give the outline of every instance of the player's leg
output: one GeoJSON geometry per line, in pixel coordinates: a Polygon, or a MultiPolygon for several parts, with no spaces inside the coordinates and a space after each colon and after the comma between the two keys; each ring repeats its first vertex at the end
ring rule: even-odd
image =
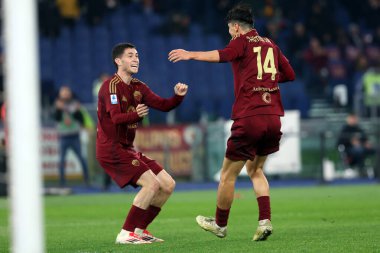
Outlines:
{"type": "Polygon", "coordinates": [[[175,187],[175,182],[173,178],[164,170],[162,170],[156,176],[160,186],[159,190],[152,200],[151,205],[157,207],[161,208],[166,202],[169,198],[173,192],[175,187]]]}
{"type": "Polygon", "coordinates": [[[83,178],[86,185],[88,186],[90,185],[89,178],[87,162],[84,158],[82,154],[81,145],[79,135],[77,136],[79,137],[71,137],[70,144],[70,145],[74,152],[77,156],[81,164],[82,169],[83,173],[83,178]]]}
{"type": "Polygon", "coordinates": [[[270,205],[269,184],[265,175],[263,171],[264,164],[266,160],[267,156],[256,156],[254,160],[246,162],[247,173],[251,179],[254,187],[254,191],[256,195],[257,200],[259,209],[259,225],[253,238],[254,241],[266,240],[269,235],[273,233],[273,228],[271,224],[271,212],[270,205]]]}
{"type": "Polygon", "coordinates": [[[235,161],[225,158],[223,164],[221,173],[220,182],[218,187],[217,200],[216,217],[214,218],[211,217],[197,216],[196,220],[201,227],[207,231],[212,233],[221,238],[225,237],[227,233],[227,224],[230,210],[233,200],[236,180],[239,174],[245,163],[245,161],[235,161]]]}
{"type": "Polygon", "coordinates": [[[142,187],[135,197],[131,208],[126,219],[122,231],[118,235],[116,239],[116,243],[125,244],[131,243],[134,244],[140,244],[145,242],[141,236],[135,233],[137,231],[141,231],[145,230],[146,226],[146,221],[149,215],[148,208],[152,200],[159,189],[159,183],[154,174],[151,170],[147,170],[137,179],[136,184],[142,187]]]}
{"type": "MultiPolygon", "coordinates": [[[[158,191],[153,198],[147,210],[148,211],[147,218],[145,221],[144,227],[147,228],[152,221],[157,217],[160,212],[162,207],[166,202],[169,198],[174,190],[175,186],[175,182],[173,178],[164,170],[160,168],[160,172],[156,176],[157,181],[158,181],[160,186],[158,191]]],[[[135,232],[139,234],[144,240],[152,242],[163,242],[164,240],[154,236],[146,229],[144,230],[135,230],[135,232]]]]}
{"type": "Polygon", "coordinates": [[[59,169],[59,185],[62,187],[66,185],[65,174],[65,159],[67,151],[69,146],[68,147],[67,137],[61,137],[59,138],[60,144],[60,150],[59,169]]]}

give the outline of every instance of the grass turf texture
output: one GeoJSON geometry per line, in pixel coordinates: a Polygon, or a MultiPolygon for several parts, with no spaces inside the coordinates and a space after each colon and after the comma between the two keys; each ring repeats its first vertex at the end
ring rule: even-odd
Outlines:
{"type": "MultiPolygon", "coordinates": [[[[257,206],[255,198],[250,189],[238,189],[235,193],[236,197],[231,211],[227,238],[220,239],[196,226],[195,215],[214,215],[216,191],[175,192],[157,219],[149,228],[152,233],[165,240],[165,242],[147,245],[115,245],[114,241],[132,201],[134,194],[112,194],[45,197],[46,252],[176,252],[308,252],[380,252],[380,185],[365,185],[361,186],[337,186],[290,188],[276,188],[271,190],[272,212],[272,222],[274,226],[274,234],[265,242],[251,242],[257,223],[257,206]]],[[[8,252],[10,244],[8,223],[9,203],[3,197],[0,201],[0,252],[8,252]]]]}

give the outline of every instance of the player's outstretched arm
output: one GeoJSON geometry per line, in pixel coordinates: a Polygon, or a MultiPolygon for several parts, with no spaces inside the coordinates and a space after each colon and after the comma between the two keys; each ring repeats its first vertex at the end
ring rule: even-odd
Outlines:
{"type": "Polygon", "coordinates": [[[209,62],[219,62],[220,60],[219,52],[217,50],[207,51],[201,51],[197,52],[193,51],[188,51],[181,49],[175,49],[170,52],[168,57],[169,61],[173,62],[173,63],[184,60],[193,60],[209,62]]]}

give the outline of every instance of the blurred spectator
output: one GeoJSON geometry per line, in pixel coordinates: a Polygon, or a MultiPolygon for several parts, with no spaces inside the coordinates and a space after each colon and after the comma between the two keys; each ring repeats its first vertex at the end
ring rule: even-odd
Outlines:
{"type": "Polygon", "coordinates": [[[98,93],[100,88],[104,81],[106,81],[111,76],[107,73],[102,73],[98,78],[94,80],[93,85],[93,102],[96,103],[97,103],[98,99],[98,93]]]}
{"type": "Polygon", "coordinates": [[[169,36],[173,34],[180,35],[187,35],[189,31],[190,25],[190,20],[191,22],[190,16],[184,13],[175,11],[168,15],[166,21],[156,30],[161,34],[167,36],[169,36]]]}
{"type": "Polygon", "coordinates": [[[371,29],[375,29],[379,26],[380,8],[380,0],[367,0],[367,3],[363,5],[365,5],[366,6],[364,15],[366,19],[366,23],[369,28],[371,29]]]}
{"type": "Polygon", "coordinates": [[[55,119],[57,122],[57,129],[59,138],[60,146],[59,174],[60,178],[60,186],[63,187],[66,185],[65,174],[65,157],[69,149],[72,149],[77,156],[81,164],[85,184],[89,186],[89,180],[87,163],[82,155],[80,139],[80,132],[81,128],[84,124],[84,120],[83,116],[81,112],[81,106],[79,102],[74,98],[71,89],[67,86],[62,86],[59,91],[59,96],[55,103],[56,110],[55,115],[55,119]]]}
{"type": "Polygon", "coordinates": [[[58,36],[60,31],[61,21],[61,19],[59,11],[55,2],[50,0],[39,0],[38,2],[38,6],[39,10],[38,13],[39,23],[39,27],[41,34],[47,37],[51,37],[54,38],[58,36]]]}
{"type": "MultiPolygon", "coordinates": [[[[380,60],[378,60],[375,66],[367,70],[364,74],[361,81],[364,94],[364,105],[368,107],[379,108],[380,106],[380,60]]],[[[376,116],[374,117],[380,116],[376,114],[371,116],[376,116]]]]}
{"type": "Polygon", "coordinates": [[[80,16],[80,8],[78,0],[56,0],[56,3],[64,24],[68,26],[72,29],[75,24],[76,20],[78,20],[80,16]]]}
{"type": "Polygon", "coordinates": [[[332,17],[333,10],[332,5],[328,2],[324,0],[319,0],[317,1],[313,1],[311,5],[311,9],[309,9],[309,12],[306,25],[311,33],[324,43],[329,43],[332,39],[332,35],[336,29],[335,28],[335,23],[332,17]]]}
{"type": "Polygon", "coordinates": [[[304,52],[304,60],[308,65],[306,80],[308,84],[307,87],[310,96],[324,96],[326,92],[327,84],[326,85],[327,71],[327,67],[328,57],[326,49],[321,45],[319,39],[315,37],[312,37],[309,43],[309,47],[304,52]]]}
{"type": "Polygon", "coordinates": [[[358,117],[354,114],[349,114],[346,120],[346,124],[342,128],[338,140],[338,150],[344,154],[345,163],[349,166],[353,167],[358,169],[361,176],[367,176],[365,169],[365,160],[368,155],[374,154],[374,150],[368,140],[368,138],[364,130],[359,126],[358,121],[358,117]]]}
{"type": "Polygon", "coordinates": [[[88,24],[92,26],[98,25],[101,22],[106,11],[106,1],[104,0],[82,0],[81,2],[83,7],[86,9],[86,19],[88,24]]]}
{"type": "Polygon", "coordinates": [[[292,65],[294,68],[296,73],[302,73],[303,58],[302,54],[309,41],[308,35],[307,35],[304,24],[301,22],[297,22],[294,26],[294,28],[292,32],[289,37],[287,51],[288,49],[289,60],[291,61],[292,65]]]}

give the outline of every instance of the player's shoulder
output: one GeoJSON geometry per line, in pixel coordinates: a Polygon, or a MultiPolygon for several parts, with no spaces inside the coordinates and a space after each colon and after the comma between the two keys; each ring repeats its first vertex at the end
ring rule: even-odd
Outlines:
{"type": "Polygon", "coordinates": [[[276,43],[271,39],[267,37],[263,36],[260,36],[256,30],[254,29],[251,30],[251,31],[244,35],[244,38],[247,42],[251,43],[264,44],[270,44],[274,47],[277,47],[276,43]]]}
{"type": "Polygon", "coordinates": [[[119,76],[115,74],[116,75],[114,75],[108,79],[104,81],[100,89],[100,91],[105,92],[112,94],[115,94],[117,91],[117,87],[122,81],[122,80],[119,76]]]}
{"type": "Polygon", "coordinates": [[[133,85],[142,86],[147,86],[147,84],[140,80],[136,78],[132,78],[131,82],[133,85]]]}

